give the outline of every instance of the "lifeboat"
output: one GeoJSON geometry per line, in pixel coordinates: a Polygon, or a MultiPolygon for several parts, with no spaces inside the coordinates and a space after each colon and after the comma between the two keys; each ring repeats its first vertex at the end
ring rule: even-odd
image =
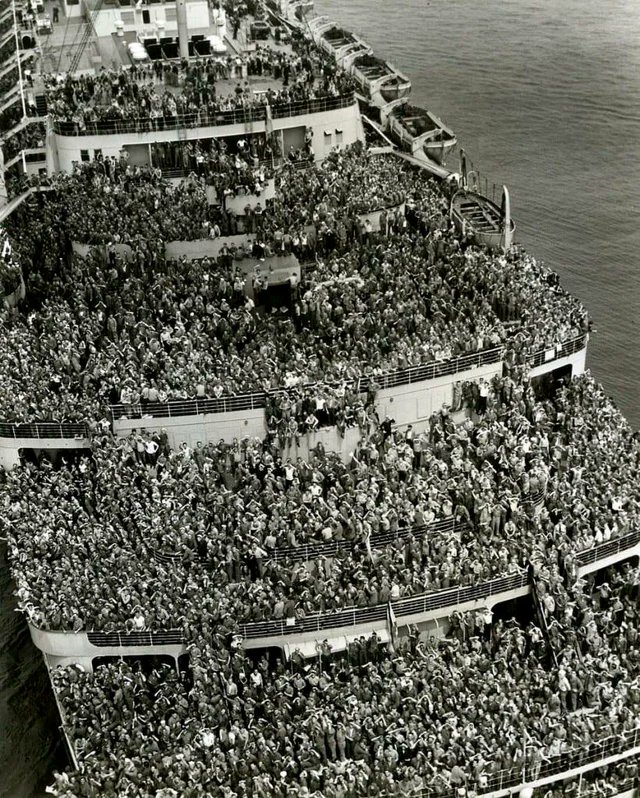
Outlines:
{"type": "Polygon", "coordinates": [[[495,249],[502,247],[505,251],[510,248],[513,242],[515,230],[515,222],[511,219],[509,194],[507,189],[503,186],[502,208],[481,193],[464,188],[456,191],[451,200],[450,213],[456,227],[461,233],[471,233],[477,243],[495,249]]]}
{"type": "Polygon", "coordinates": [[[373,105],[380,107],[389,103],[407,97],[411,90],[411,81],[403,74],[389,63],[375,56],[369,52],[348,55],[343,61],[343,67],[351,74],[365,99],[373,105]]]}
{"type": "Polygon", "coordinates": [[[358,53],[372,53],[371,48],[361,39],[354,34],[333,24],[329,27],[323,27],[318,32],[317,42],[318,46],[326,52],[334,56],[337,62],[342,65],[343,61],[358,53]]]}
{"type": "Polygon", "coordinates": [[[287,11],[289,17],[294,16],[298,21],[302,21],[313,11],[314,7],[313,0],[289,0],[287,11]]]}
{"type": "Polygon", "coordinates": [[[400,148],[419,160],[435,161],[439,164],[444,163],[446,157],[457,142],[454,132],[449,128],[436,116],[429,111],[410,104],[402,99],[389,104],[382,112],[382,116],[386,121],[386,129],[389,134],[398,144],[400,148]]]}

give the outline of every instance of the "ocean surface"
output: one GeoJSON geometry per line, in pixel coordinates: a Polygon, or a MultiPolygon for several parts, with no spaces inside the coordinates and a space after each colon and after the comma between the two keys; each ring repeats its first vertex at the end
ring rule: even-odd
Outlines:
{"type": "MultiPolygon", "coordinates": [[[[588,365],[636,429],[640,427],[640,404],[635,400],[640,373],[640,47],[640,4],[633,0],[406,0],[320,0],[315,8],[368,40],[377,54],[390,59],[413,80],[412,101],[435,112],[453,128],[472,161],[492,183],[509,185],[518,241],[560,274],[563,284],[589,307],[596,330],[590,342],[588,365]]],[[[0,797],[30,798],[59,758],[55,708],[48,694],[46,674],[20,616],[15,612],[4,554],[0,547],[0,797]]]]}

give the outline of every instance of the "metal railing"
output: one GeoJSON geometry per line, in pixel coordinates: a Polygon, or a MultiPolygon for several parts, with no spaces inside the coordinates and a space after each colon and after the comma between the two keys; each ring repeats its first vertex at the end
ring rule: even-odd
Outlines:
{"type": "Polygon", "coordinates": [[[544,350],[540,350],[528,356],[527,361],[532,368],[539,366],[544,364],[575,353],[581,350],[586,346],[587,340],[587,334],[585,333],[574,338],[564,342],[560,345],[555,347],[555,351],[554,356],[548,357],[548,353],[554,351],[552,347],[544,350]]]}
{"type": "MultiPolygon", "coordinates": [[[[119,418],[170,417],[263,408],[266,406],[266,391],[249,394],[238,394],[227,397],[170,401],[165,403],[135,403],[130,405],[120,404],[110,405],[113,421],[119,418]]],[[[499,362],[502,356],[502,351],[499,347],[463,355],[444,361],[435,361],[427,364],[384,373],[373,376],[364,376],[357,380],[350,380],[349,384],[360,391],[366,391],[373,381],[382,389],[424,381],[446,375],[454,374],[480,366],[499,362]]],[[[300,388],[311,389],[318,383],[308,383],[291,389],[280,388],[269,392],[275,394],[296,390],[300,388]]]]}
{"type": "MultiPolygon", "coordinates": [[[[86,121],[82,124],[74,121],[60,120],[53,120],[53,129],[56,134],[64,136],[112,135],[132,133],[145,133],[181,129],[186,129],[266,122],[266,105],[256,105],[251,107],[209,112],[205,111],[169,116],[134,118],[117,118],[86,121]]],[[[355,94],[350,93],[333,97],[318,98],[285,103],[276,103],[271,106],[272,119],[280,119],[302,115],[320,113],[352,106],[355,101],[355,94]]]]}
{"type": "Polygon", "coordinates": [[[181,630],[172,629],[156,632],[150,631],[110,632],[91,631],[87,633],[88,642],[97,647],[135,647],[159,645],[179,645],[184,643],[185,639],[181,630]]]}
{"type": "MultiPolygon", "coordinates": [[[[589,764],[598,767],[601,761],[611,758],[621,759],[636,754],[640,748],[640,727],[630,730],[622,730],[617,734],[592,743],[587,746],[572,749],[539,764],[528,764],[524,767],[500,771],[489,776],[481,788],[476,788],[475,792],[480,796],[508,789],[512,792],[517,788],[544,780],[554,781],[553,777],[578,769],[589,770],[589,764]]],[[[456,788],[442,793],[427,789],[409,793],[410,798],[455,798],[459,794],[456,788]]]]}
{"type": "MultiPolygon", "coordinates": [[[[385,603],[368,607],[354,607],[315,613],[296,618],[271,619],[246,623],[239,626],[242,635],[246,640],[269,636],[289,636],[306,632],[326,630],[369,623],[386,619],[389,604],[385,603]]],[[[522,588],[529,584],[527,571],[521,570],[513,574],[500,576],[479,584],[442,589],[394,600],[390,604],[396,617],[404,617],[449,607],[453,608],[467,602],[480,600],[522,588]]],[[[184,641],[182,634],[178,629],[156,632],[88,632],[89,641],[97,646],[148,645],[172,644],[184,641]]],[[[580,564],[589,563],[634,546],[640,541],[640,529],[613,541],[596,546],[577,555],[580,564]]],[[[177,556],[155,553],[163,562],[174,562],[177,556]]]]}
{"type": "MultiPolygon", "coordinates": [[[[374,382],[380,390],[420,382],[456,374],[486,365],[490,365],[500,362],[504,355],[504,350],[500,346],[444,360],[387,372],[377,375],[366,375],[357,380],[350,380],[349,384],[361,392],[366,391],[374,382]]],[[[110,406],[112,419],[116,420],[120,418],[139,419],[146,417],[172,417],[265,408],[267,392],[257,392],[249,394],[239,394],[227,397],[170,401],[165,403],[135,403],[130,405],[118,404],[110,406]]],[[[587,336],[583,334],[556,347],[554,358],[546,358],[547,349],[537,352],[527,358],[532,367],[572,354],[585,348],[587,336]]],[[[311,389],[316,383],[309,383],[292,389],[293,392],[299,388],[311,389]]],[[[268,393],[281,393],[290,390],[282,388],[268,393]]]]}
{"type": "Polygon", "coordinates": [[[84,439],[88,437],[88,430],[85,423],[57,423],[49,422],[15,423],[0,422],[0,437],[19,439],[25,438],[40,439],[84,439]]]}
{"type": "MultiPolygon", "coordinates": [[[[386,603],[369,607],[354,607],[344,610],[328,611],[304,616],[300,618],[290,618],[252,622],[240,626],[241,634],[246,639],[252,639],[268,636],[286,636],[311,631],[317,631],[369,623],[385,619],[389,607],[386,603]]],[[[444,589],[392,601],[391,606],[396,616],[401,617],[448,607],[454,607],[460,603],[484,598],[524,586],[529,582],[525,571],[513,575],[500,577],[475,586],[444,589]]]]}
{"type": "Polygon", "coordinates": [[[281,119],[293,116],[320,113],[349,107],[355,103],[355,92],[349,92],[349,93],[332,97],[324,97],[291,102],[292,103],[278,103],[271,106],[273,119],[281,119]]]}
{"type": "Polygon", "coordinates": [[[594,563],[605,558],[631,549],[635,546],[640,543],[640,530],[636,530],[625,535],[595,546],[589,549],[583,551],[576,555],[576,561],[578,566],[582,566],[594,563]]]}
{"type": "Polygon", "coordinates": [[[444,361],[435,361],[422,365],[415,366],[370,377],[363,377],[360,381],[361,388],[367,388],[373,379],[381,389],[416,383],[444,376],[451,375],[477,367],[496,363],[501,360],[503,353],[501,348],[497,347],[461,355],[444,361]]]}
{"type": "Polygon", "coordinates": [[[386,620],[388,611],[388,604],[382,604],[371,607],[359,608],[355,607],[338,611],[323,613],[316,613],[296,618],[286,618],[274,620],[252,622],[240,626],[240,632],[244,639],[255,639],[270,636],[288,636],[311,632],[355,626],[361,624],[377,622],[386,620]]]}
{"type": "Polygon", "coordinates": [[[56,134],[66,136],[112,135],[132,133],[143,133],[203,127],[209,127],[260,122],[266,121],[266,106],[241,108],[210,113],[203,111],[172,116],[146,117],[137,119],[133,118],[118,118],[87,121],[81,125],[75,121],[53,120],[53,129],[56,134]]]}
{"type": "MultiPolygon", "coordinates": [[[[331,557],[345,551],[352,551],[356,547],[364,548],[368,545],[372,548],[382,548],[399,540],[404,540],[411,536],[419,537],[430,533],[451,533],[466,526],[462,524],[456,526],[455,519],[453,517],[439,519],[429,524],[403,527],[393,531],[388,531],[372,534],[368,540],[364,538],[322,542],[314,542],[297,546],[277,548],[267,552],[266,561],[281,562],[285,560],[306,561],[322,557],[331,557]]],[[[187,557],[183,557],[180,553],[157,550],[153,550],[153,556],[158,562],[169,563],[184,561],[194,561],[212,565],[217,564],[196,554],[193,550],[189,548],[187,557]]]]}
{"type": "MultiPolygon", "coordinates": [[[[331,557],[346,551],[353,551],[355,547],[363,548],[368,546],[373,549],[383,548],[398,541],[403,541],[410,537],[420,538],[426,535],[448,533],[453,534],[457,531],[468,528],[468,524],[464,523],[456,524],[454,516],[435,520],[429,524],[401,527],[395,530],[372,533],[368,539],[364,538],[337,540],[322,542],[314,542],[288,547],[279,547],[267,552],[265,560],[273,562],[292,561],[306,561],[323,557],[331,557]]],[[[167,563],[178,562],[182,560],[195,561],[212,565],[216,564],[199,556],[193,550],[188,549],[189,556],[183,558],[180,553],[154,550],[153,555],[157,561],[167,563]]],[[[523,504],[533,507],[541,506],[547,493],[541,489],[523,500],[523,504]]]]}
{"type": "MultiPolygon", "coordinates": [[[[344,551],[351,551],[357,546],[363,548],[368,542],[364,539],[346,539],[346,540],[322,542],[305,544],[299,546],[278,548],[271,551],[265,559],[277,562],[285,560],[292,560],[297,561],[314,559],[320,557],[330,557],[344,551]]],[[[438,519],[429,524],[403,527],[393,531],[388,531],[371,534],[368,544],[371,548],[382,548],[399,540],[404,540],[412,536],[419,537],[433,533],[453,533],[456,529],[455,518],[438,519]]]]}
{"type": "Polygon", "coordinates": [[[113,421],[120,418],[137,419],[164,417],[176,417],[203,414],[214,414],[257,409],[263,409],[266,405],[266,392],[257,392],[255,393],[239,394],[214,398],[191,399],[185,400],[174,400],[164,403],[153,402],[111,405],[110,409],[113,421]]]}
{"type": "Polygon", "coordinates": [[[399,617],[423,613],[448,607],[454,607],[467,602],[480,600],[526,586],[529,580],[526,572],[520,572],[513,575],[500,577],[477,585],[450,589],[444,589],[412,597],[401,599],[391,602],[394,613],[399,617]]]}

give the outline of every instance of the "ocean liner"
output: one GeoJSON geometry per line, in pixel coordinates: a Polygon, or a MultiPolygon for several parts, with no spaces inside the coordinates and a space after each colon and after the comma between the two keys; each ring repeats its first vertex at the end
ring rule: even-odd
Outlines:
{"type": "Polygon", "coordinates": [[[445,164],[456,137],[433,113],[409,104],[410,81],[354,34],[313,13],[311,3],[93,0],[0,4],[3,113],[2,217],[5,366],[0,449],[3,521],[19,607],[49,670],[70,766],[48,788],[56,796],[193,796],[526,795],[564,783],[587,793],[605,765],[623,794],[636,787],[640,745],[637,640],[637,440],[584,369],[590,328],[587,314],[550,273],[516,245],[507,194],[501,208],[445,164]]]}

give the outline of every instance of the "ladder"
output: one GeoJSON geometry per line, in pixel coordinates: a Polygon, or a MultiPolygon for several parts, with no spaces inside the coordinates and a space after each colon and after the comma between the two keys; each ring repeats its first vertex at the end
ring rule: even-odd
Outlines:
{"type": "Polygon", "coordinates": [[[72,58],[68,71],[71,73],[75,72],[88,43],[94,32],[94,23],[100,11],[103,0],[98,0],[95,8],[92,12],[90,17],[87,21],[86,26],[79,44],[72,58]]]}

